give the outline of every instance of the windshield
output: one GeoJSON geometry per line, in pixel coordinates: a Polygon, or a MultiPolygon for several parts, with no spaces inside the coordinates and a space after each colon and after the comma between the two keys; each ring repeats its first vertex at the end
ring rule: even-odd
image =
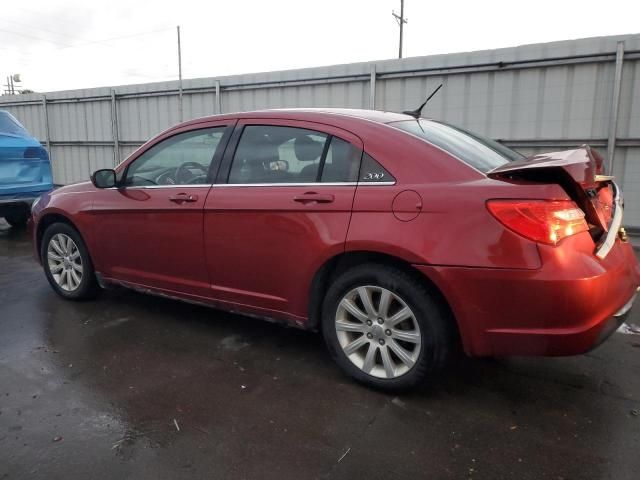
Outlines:
{"type": "Polygon", "coordinates": [[[9,113],[5,111],[0,110],[0,135],[8,135],[24,137],[28,137],[29,135],[25,128],[9,113]]]}
{"type": "Polygon", "coordinates": [[[417,136],[455,156],[467,164],[485,173],[509,162],[524,158],[524,156],[495,141],[467,131],[444,123],[431,120],[419,119],[388,123],[389,125],[417,136]]]}

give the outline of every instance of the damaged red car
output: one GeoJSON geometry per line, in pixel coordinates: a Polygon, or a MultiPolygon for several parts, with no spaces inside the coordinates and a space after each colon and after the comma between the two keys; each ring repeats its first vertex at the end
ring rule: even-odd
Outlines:
{"type": "Polygon", "coordinates": [[[622,229],[623,195],[613,179],[605,174],[601,157],[588,146],[526,158],[499,143],[442,122],[395,113],[339,109],[291,109],[212,116],[179,124],[146,143],[114,169],[97,170],[88,181],[43,194],[34,204],[32,227],[36,254],[53,289],[65,299],[84,299],[107,287],[116,285],[322,331],[331,356],[348,375],[371,386],[391,389],[412,386],[436,372],[459,347],[470,356],[571,355],[590,351],[616,329],[632,306],[640,280],[639,265],[622,229]]]}

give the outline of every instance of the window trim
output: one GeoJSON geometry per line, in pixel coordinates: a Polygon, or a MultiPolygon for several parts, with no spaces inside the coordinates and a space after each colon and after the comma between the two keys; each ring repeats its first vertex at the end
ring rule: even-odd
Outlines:
{"type": "Polygon", "coordinates": [[[257,184],[245,184],[229,183],[229,179],[232,169],[235,156],[246,127],[254,126],[258,126],[282,128],[292,128],[314,132],[326,136],[318,167],[318,172],[316,176],[316,182],[301,182],[279,183],[264,183],[258,184],[263,186],[280,185],[316,185],[320,183],[318,179],[321,175],[329,145],[331,139],[335,135],[321,131],[295,125],[285,125],[265,123],[246,123],[237,128],[230,143],[232,146],[232,152],[223,159],[224,166],[224,170],[220,169],[222,172],[226,171],[226,175],[221,178],[217,178],[214,184],[219,185],[259,185],[257,184]]]}
{"type": "Polygon", "coordinates": [[[369,181],[361,182],[356,181],[354,182],[331,182],[317,183],[313,182],[297,183],[256,183],[236,184],[232,183],[214,184],[211,187],[241,187],[245,188],[250,187],[321,187],[328,186],[326,187],[345,186],[388,186],[395,185],[397,182],[367,182],[369,181]]]}
{"type": "MultiPolygon", "coordinates": [[[[167,185],[145,186],[135,186],[127,187],[127,189],[162,189],[183,188],[187,187],[194,188],[199,188],[240,187],[244,188],[255,187],[315,187],[358,186],[393,186],[397,182],[365,182],[339,182],[311,183],[276,183],[230,184],[226,183],[218,184],[199,184],[191,185],[187,184],[179,185],[167,185]]],[[[118,190],[120,187],[109,187],[104,190],[118,190]]]]}
{"type": "Polygon", "coordinates": [[[324,170],[326,159],[331,142],[334,137],[332,134],[328,134],[324,144],[319,163],[318,170],[316,176],[316,183],[321,183],[321,181],[324,170]]]}
{"type": "MultiPolygon", "coordinates": [[[[303,120],[263,118],[249,118],[240,120],[234,125],[234,130],[228,143],[217,174],[213,183],[213,187],[222,186],[239,186],[243,187],[254,186],[303,186],[310,187],[345,185],[358,184],[362,186],[363,182],[329,182],[323,183],[319,181],[301,183],[297,182],[287,183],[229,184],[228,180],[231,170],[231,165],[245,127],[250,126],[263,126],[296,128],[313,131],[327,136],[327,142],[325,146],[330,143],[330,138],[336,137],[352,145],[361,153],[360,162],[364,151],[364,144],[361,138],[352,132],[331,125],[303,120]],[[339,132],[344,132],[345,136],[341,136],[339,132]]],[[[321,176],[323,170],[318,168],[321,176]]],[[[325,158],[327,153],[323,151],[325,158]]],[[[380,181],[375,184],[382,184],[380,181]]]]}
{"type": "Polygon", "coordinates": [[[372,185],[372,184],[387,185],[395,185],[397,182],[396,176],[392,174],[389,170],[376,159],[371,155],[365,151],[363,151],[361,157],[359,169],[358,174],[358,180],[359,184],[372,185]],[[393,179],[393,181],[384,181],[380,182],[366,181],[367,180],[359,181],[363,173],[362,170],[365,158],[365,154],[374,162],[387,172],[393,179]]]}

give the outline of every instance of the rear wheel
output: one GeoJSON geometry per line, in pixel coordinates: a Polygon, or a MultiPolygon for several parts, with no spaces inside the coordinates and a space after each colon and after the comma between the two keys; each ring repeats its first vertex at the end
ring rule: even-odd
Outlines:
{"type": "Polygon", "coordinates": [[[78,232],[72,227],[63,223],[55,223],[48,227],[44,232],[41,249],[41,257],[46,276],[53,289],[61,296],[67,299],[78,300],[94,297],[99,290],[90,256],[84,242],[78,232]]]}
{"type": "Polygon", "coordinates": [[[346,272],[335,281],[327,293],[323,306],[323,333],[330,352],[334,359],[343,370],[358,381],[377,388],[388,389],[399,389],[414,386],[441,368],[452,349],[453,338],[452,323],[447,310],[428,288],[411,275],[397,268],[384,265],[371,264],[357,267],[346,272]]]}

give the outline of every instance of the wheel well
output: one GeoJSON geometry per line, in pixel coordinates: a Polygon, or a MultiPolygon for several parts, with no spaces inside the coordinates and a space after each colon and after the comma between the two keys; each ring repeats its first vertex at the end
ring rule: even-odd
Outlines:
{"type": "Polygon", "coordinates": [[[448,312],[458,333],[457,323],[448,302],[438,287],[427,277],[407,262],[397,257],[377,252],[363,251],[341,253],[327,261],[318,271],[313,278],[309,295],[309,308],[308,312],[309,320],[308,326],[313,329],[318,328],[322,317],[322,306],[324,295],[333,281],[344,272],[355,266],[366,263],[374,263],[392,266],[409,274],[414,277],[416,281],[424,284],[434,296],[448,312]]]}
{"type": "Polygon", "coordinates": [[[49,213],[44,216],[38,223],[36,234],[36,244],[38,257],[40,257],[41,248],[42,240],[44,233],[49,226],[55,223],[64,223],[74,228],[77,232],[78,230],[75,225],[68,218],[63,215],[54,213],[49,213]]]}

